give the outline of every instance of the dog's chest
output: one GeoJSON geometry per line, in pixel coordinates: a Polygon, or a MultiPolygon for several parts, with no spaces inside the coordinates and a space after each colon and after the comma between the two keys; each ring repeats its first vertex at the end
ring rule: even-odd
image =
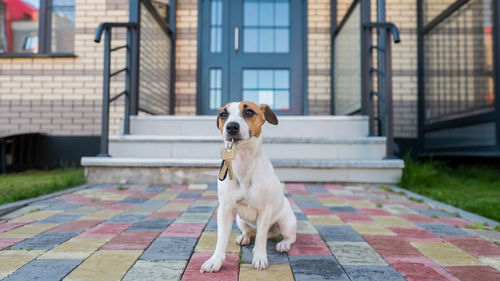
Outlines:
{"type": "Polygon", "coordinates": [[[240,218],[241,218],[246,221],[251,222],[256,222],[257,218],[257,209],[255,208],[250,207],[248,203],[245,199],[241,199],[237,201],[236,200],[236,205],[235,207],[236,211],[240,218]]]}

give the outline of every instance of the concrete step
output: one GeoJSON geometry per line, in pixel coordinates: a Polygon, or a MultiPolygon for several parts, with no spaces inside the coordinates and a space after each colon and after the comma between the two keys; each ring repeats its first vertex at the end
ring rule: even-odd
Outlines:
{"type": "MultiPolygon", "coordinates": [[[[385,156],[385,137],[338,138],[296,137],[268,137],[264,139],[263,149],[270,159],[290,159],[341,160],[379,160],[385,156]]],[[[221,136],[166,136],[144,135],[121,135],[121,136],[110,136],[109,154],[114,157],[159,158],[186,158],[190,159],[197,158],[207,158],[218,159],[220,155],[220,150],[223,146],[221,136]]]]}
{"type": "MultiPolygon", "coordinates": [[[[266,123],[263,129],[263,136],[270,137],[306,137],[310,136],[319,137],[342,138],[363,137],[368,135],[368,118],[365,116],[278,116],[279,124],[276,126],[266,123]]],[[[136,135],[169,135],[198,136],[202,135],[209,136],[219,136],[220,133],[216,126],[216,116],[131,116],[131,134],[136,135]]]]}
{"type": "MultiPolygon", "coordinates": [[[[220,165],[220,160],[203,158],[189,159],[161,158],[140,158],[112,157],[108,158],[92,157],[83,157],[81,163],[85,168],[85,173],[89,184],[115,183],[119,182],[124,183],[150,184],[157,183],[177,184],[186,183],[215,183],[220,165]]],[[[403,160],[312,160],[308,159],[302,160],[288,160],[278,159],[272,161],[275,170],[281,181],[286,182],[328,182],[351,183],[377,183],[394,184],[399,182],[404,164],[403,160]]]]}

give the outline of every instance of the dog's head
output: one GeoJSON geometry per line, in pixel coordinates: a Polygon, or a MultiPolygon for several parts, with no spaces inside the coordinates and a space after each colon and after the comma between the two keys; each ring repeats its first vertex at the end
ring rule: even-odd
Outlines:
{"type": "Polygon", "coordinates": [[[223,136],[225,141],[229,141],[234,140],[235,142],[244,141],[254,137],[260,137],[262,125],[267,121],[272,124],[277,125],[278,121],[277,118],[269,106],[265,104],[257,105],[252,102],[246,101],[242,102],[234,102],[226,104],[225,106],[219,109],[217,119],[217,126],[223,136]]]}

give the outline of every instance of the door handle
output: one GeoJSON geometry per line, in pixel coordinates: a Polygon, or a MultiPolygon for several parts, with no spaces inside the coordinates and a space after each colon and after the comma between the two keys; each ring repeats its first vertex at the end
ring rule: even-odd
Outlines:
{"type": "Polygon", "coordinates": [[[239,50],[239,27],[235,27],[234,34],[234,46],[235,52],[238,52],[239,50]]]}

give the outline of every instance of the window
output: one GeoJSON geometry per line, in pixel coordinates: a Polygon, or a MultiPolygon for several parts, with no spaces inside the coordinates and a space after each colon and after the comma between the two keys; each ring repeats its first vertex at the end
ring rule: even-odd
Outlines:
{"type": "Polygon", "coordinates": [[[31,54],[72,54],[74,50],[75,8],[75,0],[0,0],[0,54],[18,54],[22,55],[31,54]]]}

